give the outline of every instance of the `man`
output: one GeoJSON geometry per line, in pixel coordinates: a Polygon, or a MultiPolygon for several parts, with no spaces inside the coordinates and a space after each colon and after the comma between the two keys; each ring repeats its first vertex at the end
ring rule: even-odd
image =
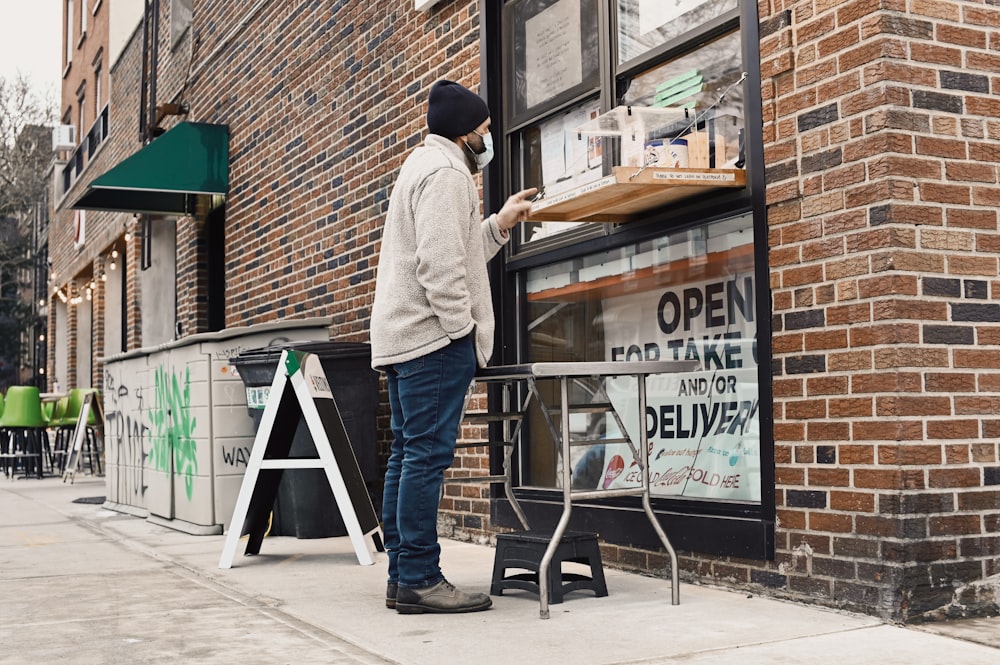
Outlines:
{"type": "Polygon", "coordinates": [[[390,198],[382,239],[371,323],[372,366],[387,374],[394,440],[388,462],[383,503],[383,530],[390,563],[385,605],[402,613],[452,613],[485,610],[492,604],[488,595],[458,590],[442,576],[437,530],[437,512],[444,472],[452,463],[465,395],[478,365],[486,366],[493,349],[494,317],[486,265],[505,243],[513,226],[527,217],[535,189],[524,190],[510,197],[499,212],[482,221],[474,175],[493,157],[488,106],[479,96],[457,83],[443,79],[433,85],[428,97],[427,120],[429,135],[405,160],[390,198]]]}

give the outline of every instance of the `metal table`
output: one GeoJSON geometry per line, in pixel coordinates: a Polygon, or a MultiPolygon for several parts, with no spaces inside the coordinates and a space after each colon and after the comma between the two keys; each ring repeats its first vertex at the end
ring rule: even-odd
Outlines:
{"type": "MultiPolygon", "coordinates": [[[[513,491],[511,475],[511,458],[527,410],[533,400],[537,400],[554,441],[561,451],[560,472],[562,483],[563,511],[541,561],[539,573],[540,618],[549,618],[549,566],[568,525],[574,500],[635,496],[641,497],[644,511],[671,560],[672,604],[679,604],[679,575],[677,555],[666,534],[656,518],[650,504],[649,451],[645,423],[647,376],[692,371],[698,367],[696,361],[659,361],[609,362],[546,362],[481,368],[474,379],[474,383],[500,384],[504,386],[501,412],[466,413],[466,422],[505,422],[504,440],[496,445],[504,446],[503,475],[452,479],[448,482],[495,482],[505,484],[507,497],[523,527],[529,529],[528,521],[513,491]],[[634,460],[641,470],[641,483],[640,487],[602,490],[576,490],[572,488],[571,447],[600,444],[626,443],[631,450],[634,460]],[[632,376],[636,378],[639,416],[639,442],[631,440],[611,400],[581,404],[570,404],[570,381],[589,378],[600,384],[603,395],[607,398],[605,382],[608,377],[632,376]],[[623,438],[590,440],[570,440],[570,415],[575,413],[609,413],[615,420],[623,438]],[[559,409],[552,409],[547,406],[537,386],[537,381],[555,381],[559,383],[560,397],[559,409]],[[513,410],[512,388],[523,384],[528,388],[517,408],[513,410]]],[[[464,447],[482,446],[482,443],[459,444],[464,447]]]]}

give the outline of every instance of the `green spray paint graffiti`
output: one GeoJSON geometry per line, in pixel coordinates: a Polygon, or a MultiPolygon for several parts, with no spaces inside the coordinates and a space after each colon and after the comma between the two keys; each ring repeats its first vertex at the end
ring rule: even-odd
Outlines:
{"type": "Polygon", "coordinates": [[[190,369],[185,370],[182,390],[180,375],[172,375],[161,366],[155,372],[155,402],[150,414],[153,437],[152,446],[149,456],[149,462],[154,469],[170,473],[172,459],[174,472],[184,476],[187,499],[191,500],[193,492],[193,477],[198,472],[197,454],[197,444],[193,437],[196,420],[191,416],[190,401],[190,369]]]}

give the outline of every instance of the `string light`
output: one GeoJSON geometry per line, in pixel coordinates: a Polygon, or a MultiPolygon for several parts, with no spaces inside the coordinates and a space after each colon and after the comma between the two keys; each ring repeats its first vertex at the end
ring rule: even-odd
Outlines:
{"type": "Polygon", "coordinates": [[[68,301],[70,305],[77,305],[82,302],[82,298],[79,293],[77,287],[75,280],[71,280],[69,287],[69,299],[68,301]]]}

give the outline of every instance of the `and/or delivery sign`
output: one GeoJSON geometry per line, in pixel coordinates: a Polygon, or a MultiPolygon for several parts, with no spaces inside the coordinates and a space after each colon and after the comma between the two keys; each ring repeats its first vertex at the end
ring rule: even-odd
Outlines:
{"type": "MultiPolygon", "coordinates": [[[[654,375],[647,378],[647,405],[640,425],[634,380],[623,377],[608,380],[608,393],[633,441],[639,441],[638,426],[646,427],[650,449],[650,481],[652,494],[753,501],[760,500],[759,400],[758,394],[755,292],[754,275],[748,272],[664,288],[655,299],[648,292],[604,299],[606,358],[613,361],[682,360],[698,362],[697,371],[674,375],[654,375]]],[[[625,444],[606,445],[601,486],[607,488],[635,486],[641,482],[640,472],[625,444]]],[[[607,423],[607,437],[618,436],[616,423],[607,423]]]]}

